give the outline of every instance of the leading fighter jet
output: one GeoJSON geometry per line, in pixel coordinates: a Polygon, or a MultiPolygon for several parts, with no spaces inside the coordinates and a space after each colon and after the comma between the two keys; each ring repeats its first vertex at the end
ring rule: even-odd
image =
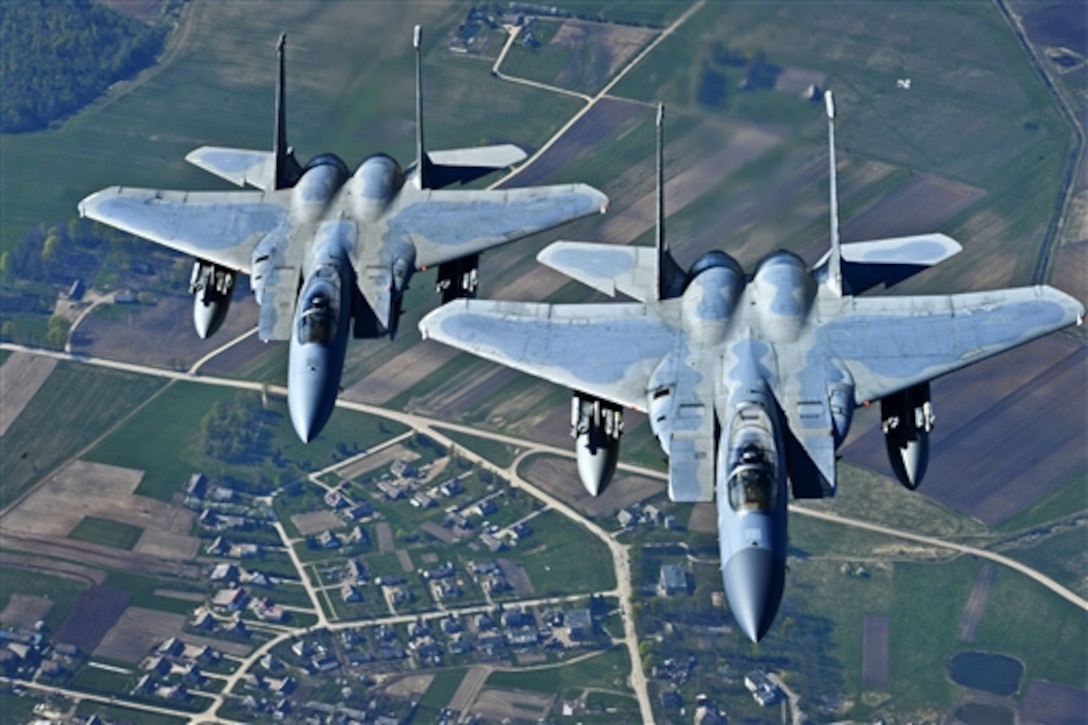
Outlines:
{"type": "Polygon", "coordinates": [[[717,501],[721,561],[725,592],[737,624],[752,641],[759,641],[773,624],[784,591],[787,545],[787,479],[796,498],[834,495],[836,482],[835,449],[845,439],[856,406],[880,400],[888,451],[899,480],[913,490],[924,477],[933,418],[928,381],[1084,319],[1082,304],[1047,285],[938,296],[856,296],[874,286],[894,284],[961,251],[960,245],[942,233],[840,245],[838,228],[833,99],[827,94],[831,227],[829,253],[812,269],[793,253],[779,250],[765,257],[750,276],[724,251],[709,251],[684,272],[670,254],[663,233],[662,109],[658,114],[656,249],[557,241],[539,253],[539,261],[611,296],[620,291],[638,302],[595,304],[539,304],[459,299],[428,314],[419,325],[424,336],[573,389],[572,426],[580,478],[594,496],[608,484],[616,467],[624,406],[645,412],[669,462],[668,494],[674,502],[717,501]]]}
{"type": "Polygon", "coordinates": [[[226,316],[236,274],[247,273],[260,308],[258,332],[261,341],[289,340],[288,405],[293,426],[304,443],[316,436],[331,415],[337,395],[352,317],[355,337],[395,336],[403,296],[413,271],[435,266],[443,301],[475,295],[479,252],[606,209],[607,197],[588,185],[576,184],[494,191],[436,191],[454,182],[464,183],[522,160],[526,155],[513,144],[430,152],[424,150],[422,118],[421,29],[415,26],[417,161],[406,170],[385,153],[368,156],[352,174],[346,164],[334,154],[321,154],[302,167],[286,143],[284,36],[279,41],[275,131],[272,152],[202,146],[185,157],[191,163],[238,185],[256,187],[260,191],[192,192],[111,187],[87,196],[78,206],[82,215],[196,257],[191,279],[195,328],[202,339],[216,332],[226,316]]]}

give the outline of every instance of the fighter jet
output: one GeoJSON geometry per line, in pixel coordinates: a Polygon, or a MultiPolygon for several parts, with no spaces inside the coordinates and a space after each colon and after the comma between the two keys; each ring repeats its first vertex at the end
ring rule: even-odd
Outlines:
{"type": "Polygon", "coordinates": [[[191,163],[238,185],[256,187],[257,191],[197,192],[110,187],[90,195],[78,204],[81,215],[196,257],[189,290],[194,296],[194,324],[201,339],[212,335],[221,326],[230,305],[236,274],[249,274],[259,309],[258,335],[262,341],[289,340],[288,403],[292,425],[304,443],[314,439],[330,417],[338,391],[349,330],[358,338],[395,336],[403,295],[414,271],[437,266],[437,285],[443,301],[476,294],[479,252],[604,210],[608,199],[592,186],[574,184],[496,191],[436,190],[455,182],[464,183],[525,159],[524,151],[510,144],[432,152],[425,151],[422,120],[421,29],[416,25],[413,38],[416,54],[416,162],[405,170],[389,155],[378,153],[365,158],[353,174],[339,157],[325,152],[301,166],[286,141],[285,80],[285,35],[279,38],[273,148],[271,152],[201,146],[185,157],[191,163]]]}
{"type": "Polygon", "coordinates": [[[750,276],[724,251],[709,251],[685,271],[673,259],[663,236],[662,108],[658,114],[656,249],[558,241],[541,251],[538,260],[606,294],[625,293],[637,302],[593,304],[543,304],[459,299],[430,312],[419,324],[424,336],[572,389],[572,429],[580,478],[590,495],[600,494],[616,470],[624,407],[644,412],[669,461],[668,495],[675,502],[717,501],[722,576],[726,595],[738,626],[753,641],[761,640],[773,623],[784,591],[787,548],[787,480],[795,498],[833,496],[836,483],[835,450],[847,435],[856,406],[880,401],[888,451],[899,481],[912,490],[922,481],[928,457],[928,436],[934,420],[928,381],[1082,320],[1085,308],[1070,296],[1046,286],[933,296],[857,296],[875,286],[894,284],[961,251],[958,242],[937,233],[840,245],[836,194],[833,98],[825,96],[830,162],[830,250],[813,269],[789,251],[776,251],[763,258],[750,276]]]}

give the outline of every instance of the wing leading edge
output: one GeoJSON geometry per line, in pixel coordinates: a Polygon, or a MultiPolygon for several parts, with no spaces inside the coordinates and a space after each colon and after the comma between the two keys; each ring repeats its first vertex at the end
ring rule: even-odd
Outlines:
{"type": "Polygon", "coordinates": [[[245,191],[223,192],[191,192],[111,187],[92,194],[82,200],[78,206],[81,215],[147,239],[178,251],[248,274],[254,249],[260,241],[277,229],[287,228],[288,220],[286,201],[278,192],[245,191]]]}
{"type": "Polygon", "coordinates": [[[854,298],[840,316],[820,327],[817,335],[850,372],[855,382],[855,398],[857,402],[876,400],[915,384],[930,380],[1083,320],[1084,306],[1069,295],[1047,286],[1029,287],[941,296],[854,298]]]}
{"type": "Polygon", "coordinates": [[[418,324],[423,336],[543,379],[639,410],[645,410],[647,381],[660,360],[676,343],[677,330],[649,314],[645,304],[614,304],[556,305],[458,299],[427,314],[418,324]]]}
{"type": "Polygon", "coordinates": [[[408,196],[386,221],[388,238],[410,240],[415,246],[417,267],[424,268],[461,258],[605,210],[608,200],[604,194],[585,184],[569,184],[543,187],[521,188],[499,191],[422,191],[408,196]]]}

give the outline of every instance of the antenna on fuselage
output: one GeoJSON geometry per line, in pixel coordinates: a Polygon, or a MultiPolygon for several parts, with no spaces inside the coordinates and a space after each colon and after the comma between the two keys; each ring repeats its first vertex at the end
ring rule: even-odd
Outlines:
{"type": "Polygon", "coordinates": [[[836,156],[834,134],[835,107],[831,91],[826,91],[824,97],[828,123],[829,166],[830,194],[830,242],[831,248],[827,263],[828,274],[827,278],[828,284],[833,293],[841,297],[843,293],[843,280],[839,230],[836,165],[836,156]]]}
{"type": "Polygon", "coordinates": [[[656,218],[655,245],[657,252],[657,299],[662,300],[677,297],[681,292],[683,272],[670,253],[665,235],[663,129],[665,104],[659,104],[656,119],[656,218]]]}
{"type": "Polygon", "coordinates": [[[275,125],[273,145],[274,167],[273,189],[279,189],[292,187],[300,175],[301,170],[292,150],[288,145],[286,131],[285,84],[285,56],[286,32],[280,34],[277,44],[278,66],[278,76],[276,89],[275,110],[275,125]]]}
{"type": "Polygon", "coordinates": [[[431,162],[425,151],[424,141],[423,118],[422,63],[421,53],[422,39],[422,25],[415,25],[413,35],[413,43],[416,59],[416,171],[415,177],[418,188],[423,189],[430,188],[430,172],[431,162]]]}

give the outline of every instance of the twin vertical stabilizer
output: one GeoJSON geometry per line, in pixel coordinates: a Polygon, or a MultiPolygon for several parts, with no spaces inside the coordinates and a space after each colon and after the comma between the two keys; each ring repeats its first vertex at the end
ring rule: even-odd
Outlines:
{"type": "Polygon", "coordinates": [[[273,144],[274,168],[273,184],[272,188],[281,189],[293,186],[302,172],[292,150],[288,145],[286,131],[285,83],[285,55],[286,33],[281,33],[277,43],[278,71],[275,106],[275,128],[273,144]]]}
{"type": "Polygon", "coordinates": [[[657,273],[656,296],[658,300],[670,299],[679,296],[682,291],[684,276],[683,271],[671,255],[665,235],[663,126],[664,120],[664,105],[659,103],[656,122],[656,218],[655,245],[657,252],[657,273]]]}
{"type": "Polygon", "coordinates": [[[828,123],[830,207],[830,253],[827,261],[828,269],[827,281],[830,288],[836,296],[843,296],[842,256],[840,246],[837,192],[836,157],[834,134],[835,107],[831,91],[826,91],[824,97],[828,123]]]}

